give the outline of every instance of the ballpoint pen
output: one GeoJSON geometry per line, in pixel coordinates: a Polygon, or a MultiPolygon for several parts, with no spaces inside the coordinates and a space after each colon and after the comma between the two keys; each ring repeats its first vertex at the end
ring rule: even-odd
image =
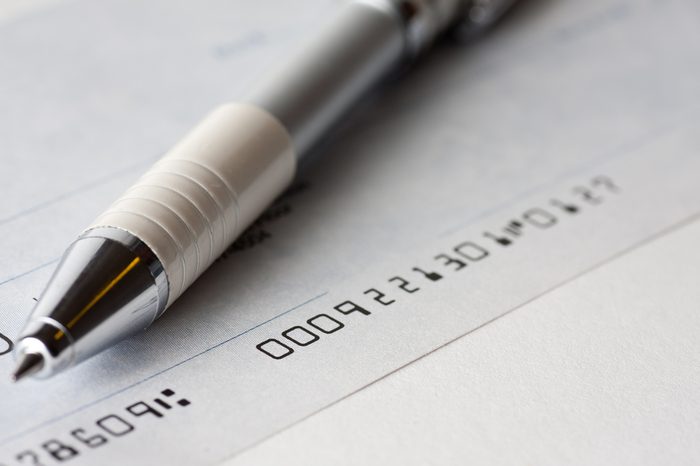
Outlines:
{"type": "Polygon", "coordinates": [[[226,103],[213,111],[89,226],[66,250],[24,328],[16,346],[17,367],[12,377],[15,381],[30,375],[46,377],[59,372],[150,326],[291,182],[299,159],[368,91],[431,45],[433,41],[449,29],[459,28],[469,34],[488,28],[515,0],[366,0],[349,3],[312,44],[243,103],[226,103]]]}

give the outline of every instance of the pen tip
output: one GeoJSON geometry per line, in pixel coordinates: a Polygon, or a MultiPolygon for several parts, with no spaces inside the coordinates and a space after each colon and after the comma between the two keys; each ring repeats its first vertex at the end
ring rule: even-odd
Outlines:
{"type": "Polygon", "coordinates": [[[26,353],[20,356],[17,367],[11,377],[12,382],[16,382],[41,370],[44,364],[44,360],[41,354],[37,353],[33,353],[26,353]]]}

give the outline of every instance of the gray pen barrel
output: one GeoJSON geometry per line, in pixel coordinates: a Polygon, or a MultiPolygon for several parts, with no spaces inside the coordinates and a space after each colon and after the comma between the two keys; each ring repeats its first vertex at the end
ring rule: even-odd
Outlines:
{"type": "Polygon", "coordinates": [[[359,2],[355,2],[346,6],[341,14],[325,27],[321,34],[298,55],[277,72],[252,95],[248,101],[265,109],[278,118],[288,131],[294,143],[296,154],[301,157],[312,147],[331,125],[335,124],[351,105],[378,81],[398,65],[405,52],[404,29],[399,17],[390,10],[359,2]]]}

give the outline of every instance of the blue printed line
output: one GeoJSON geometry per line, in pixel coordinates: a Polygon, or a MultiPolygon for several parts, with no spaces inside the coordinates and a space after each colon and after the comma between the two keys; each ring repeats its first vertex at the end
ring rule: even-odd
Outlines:
{"type": "Polygon", "coordinates": [[[46,262],[31,269],[21,273],[2,280],[0,282],[0,286],[30,274],[34,272],[56,263],[59,259],[57,258],[50,261],[46,262]]]}
{"type": "Polygon", "coordinates": [[[152,160],[146,163],[142,162],[128,167],[111,174],[101,177],[74,189],[63,193],[54,198],[47,200],[3,218],[0,218],[0,226],[6,224],[43,209],[61,201],[103,185],[108,182],[131,173],[144,167],[152,163],[152,160]]]}
{"type": "Polygon", "coordinates": [[[278,314],[273,317],[206,349],[138,381],[111,393],[56,417],[47,420],[34,426],[0,440],[0,447],[10,442],[63,419],[120,394],[146,382],[162,374],[172,370],[219,347],[224,345],[264,325],[282,317],[287,314],[304,306],[328,294],[328,292],[324,292],[278,314]]]}

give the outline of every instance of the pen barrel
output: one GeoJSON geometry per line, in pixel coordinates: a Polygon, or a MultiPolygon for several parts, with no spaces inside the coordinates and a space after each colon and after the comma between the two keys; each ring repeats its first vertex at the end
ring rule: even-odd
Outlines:
{"type": "Polygon", "coordinates": [[[296,161],[290,136],[278,120],[266,111],[251,105],[231,103],[217,108],[159,161],[101,215],[95,221],[88,229],[111,227],[127,231],[141,240],[150,248],[163,266],[168,281],[168,300],[163,312],[234,240],[283,190],[291,181],[295,172],[296,161]]]}
{"type": "Polygon", "coordinates": [[[406,47],[403,22],[391,4],[382,1],[375,5],[368,2],[352,2],[344,6],[341,10],[298,54],[292,55],[282,68],[271,74],[246,100],[261,106],[277,117],[289,131],[294,143],[298,156],[303,157],[350,108],[369,90],[396,68],[406,53],[406,47]]]}
{"type": "Polygon", "coordinates": [[[437,0],[357,0],[346,5],[299,54],[291,57],[284,67],[272,75],[248,100],[266,109],[279,118],[291,135],[298,155],[302,158],[346,113],[365,94],[409,60],[428,48],[434,40],[463,17],[466,11],[481,11],[497,1],[437,0]]]}

